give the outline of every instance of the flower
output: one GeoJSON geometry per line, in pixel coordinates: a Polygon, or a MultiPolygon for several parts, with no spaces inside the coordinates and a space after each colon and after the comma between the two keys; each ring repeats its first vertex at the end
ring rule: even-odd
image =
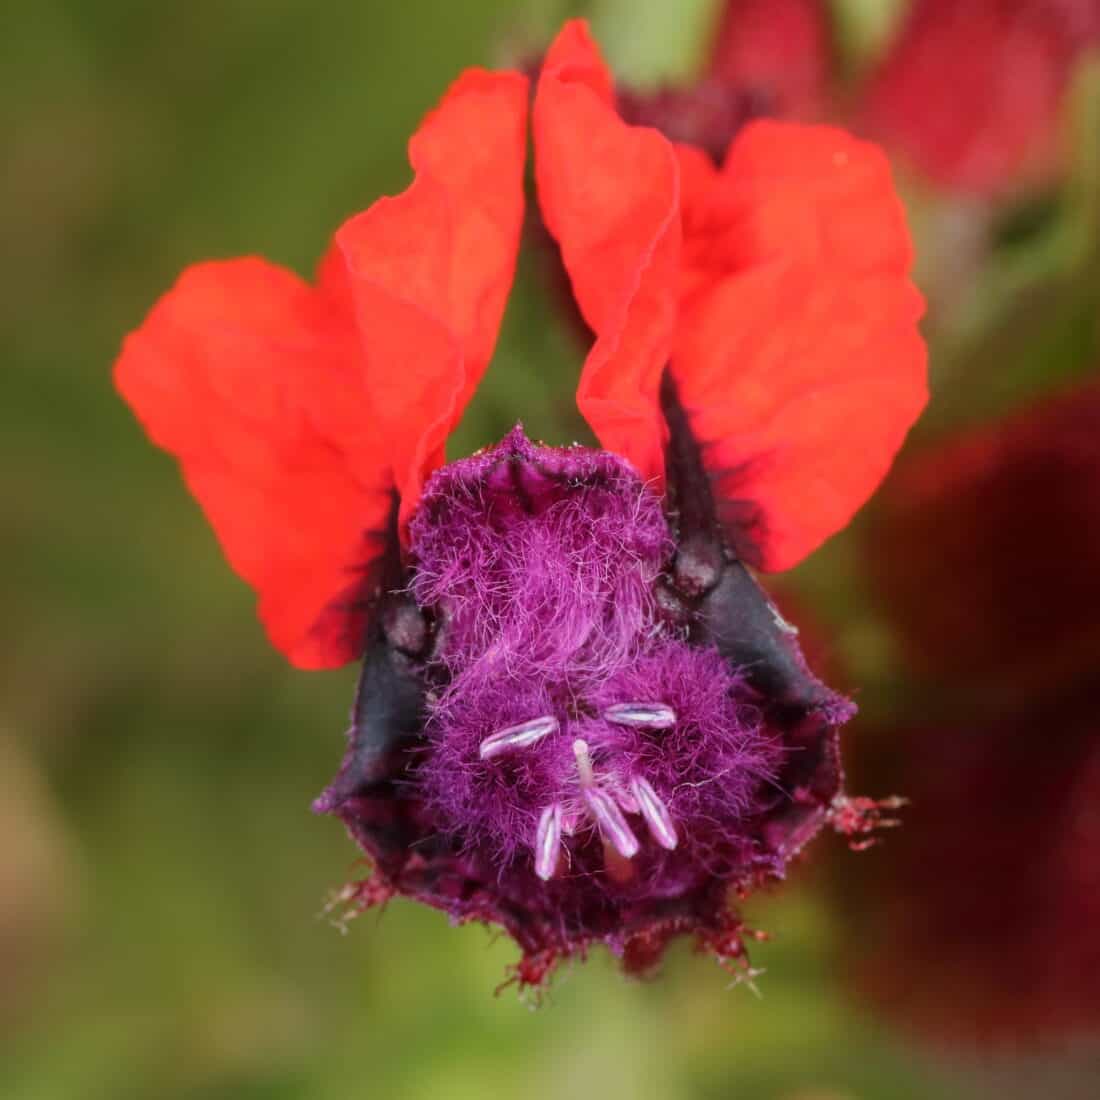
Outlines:
{"type": "Polygon", "coordinates": [[[528,91],[523,75],[470,70],[455,83],[409,144],[414,183],[341,226],[313,287],[259,259],[199,265],[187,272],[124,345],[115,379],[152,438],[175,455],[234,567],[258,590],[260,615],[274,644],[300,668],[363,662],[343,766],[314,808],[338,815],[373,862],[373,876],[343,895],[360,907],[401,892],[452,914],[502,925],[524,950],[515,977],[534,985],[560,960],[605,942],[635,971],[653,964],[673,934],[691,932],[722,959],[743,960],[742,933],[728,896],[775,877],[843,802],[836,731],[854,709],[810,674],[793,635],[746,568],[786,569],[843,526],[878,483],[925,399],[925,365],[905,222],[881,153],[837,130],[768,123],[746,128],[719,171],[698,151],[622,121],[614,107],[611,79],[583,22],[567,24],[546,57],[532,111],[539,202],[595,341],[581,371],[577,402],[605,450],[537,446],[518,427],[498,445],[446,466],[442,449],[491,356],[520,241],[528,91]]]}
{"type": "Polygon", "coordinates": [[[850,920],[854,972],[864,993],[903,1024],[942,1044],[1016,1045],[1079,1035],[1100,1025],[1095,993],[1100,977],[1100,949],[1095,930],[1100,911],[1100,711],[1094,687],[1100,632],[1100,386],[1091,380],[997,423],[970,430],[911,456],[885,491],[873,535],[876,587],[904,645],[928,717],[916,724],[909,718],[864,733],[855,761],[880,781],[900,783],[913,804],[905,828],[891,841],[888,858],[859,878],[850,920]]]}
{"type": "Polygon", "coordinates": [[[909,725],[877,730],[880,781],[900,781],[910,801],[904,827],[892,835],[882,855],[845,882],[847,957],[860,994],[878,1013],[937,1046],[1018,1048],[1071,1040],[1096,1032],[1098,1021],[1095,992],[1100,973],[1100,948],[1095,932],[1100,913],[1100,716],[1089,688],[1039,704],[1031,703],[982,723],[909,725]]]}
{"type": "Polygon", "coordinates": [[[910,666],[933,691],[946,692],[967,709],[1003,709],[1023,697],[1035,700],[1086,678],[1100,649],[1100,493],[1096,487],[1100,464],[1100,385],[1090,381],[993,424],[971,430],[927,448],[900,467],[882,497],[869,572],[896,627],[910,666]]]}
{"type": "Polygon", "coordinates": [[[827,117],[844,117],[855,131],[873,138],[922,179],[947,194],[997,201],[1050,182],[1059,170],[1062,113],[1075,68],[1086,51],[1100,46],[1100,2],[1091,0],[912,0],[883,52],[870,59],[869,72],[845,88],[836,42],[841,29],[826,0],[725,0],[698,81],[654,92],[620,89],[621,102],[632,120],[657,126],[675,140],[690,140],[719,156],[740,125],[754,115],[814,122],[827,117]]]}
{"type": "Polygon", "coordinates": [[[1054,173],[1059,157],[1061,111],[1075,63],[1086,49],[1100,45],[1100,2],[1091,0],[915,0],[895,42],[876,69],[864,93],[863,125],[933,182],[949,190],[991,198],[1029,184],[1045,182],[1054,173]]]}

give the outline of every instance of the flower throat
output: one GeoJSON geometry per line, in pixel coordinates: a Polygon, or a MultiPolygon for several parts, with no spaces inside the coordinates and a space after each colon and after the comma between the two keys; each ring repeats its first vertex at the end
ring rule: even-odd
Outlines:
{"type": "Polygon", "coordinates": [[[777,747],[763,732],[751,690],[713,650],[689,646],[681,624],[666,614],[657,591],[674,549],[659,500],[619,457],[602,452],[536,447],[517,429],[496,448],[445,468],[432,479],[412,526],[413,598],[436,621],[437,641],[425,673],[429,682],[424,755],[416,774],[423,798],[456,843],[518,873],[531,872],[543,882],[595,875],[603,889],[621,890],[663,879],[679,883],[691,866],[743,858],[736,821],[755,812],[780,763],[777,747]]]}

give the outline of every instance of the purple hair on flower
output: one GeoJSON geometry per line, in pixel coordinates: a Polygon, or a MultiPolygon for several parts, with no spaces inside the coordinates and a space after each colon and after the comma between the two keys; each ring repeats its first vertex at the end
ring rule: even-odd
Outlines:
{"type": "MultiPolygon", "coordinates": [[[[504,924],[525,950],[518,978],[536,984],[557,960],[604,942],[632,969],[647,969],[674,933],[692,931],[722,958],[742,959],[739,922],[728,906],[728,894],[783,874],[788,860],[824,822],[840,786],[834,732],[853,709],[809,676],[788,628],[746,571],[700,531],[678,542],[657,495],[616,455],[579,447],[560,449],[534,445],[518,427],[497,446],[441,469],[430,479],[411,527],[410,581],[393,599],[379,643],[368,652],[346,762],[316,809],[338,813],[375,862],[377,876],[359,902],[377,901],[380,885],[441,907],[457,920],[478,919],[504,924]]],[[[671,464],[683,484],[681,526],[697,506],[687,492],[692,453],[671,464]]],[[[675,418],[675,394],[667,385],[669,412],[675,418]]]]}
{"type": "Polygon", "coordinates": [[[536,449],[518,429],[496,449],[436,474],[413,527],[415,576],[411,588],[419,606],[433,608],[443,625],[436,666],[445,676],[426,722],[427,753],[417,772],[426,803],[455,842],[519,873],[570,882],[566,889],[586,891],[584,862],[606,846],[621,889],[638,874],[655,890],[670,873],[679,884],[686,850],[714,860],[751,861],[751,843],[736,834],[738,821],[749,819],[777,771],[781,748],[770,742],[748,688],[713,649],[694,649],[662,619],[653,586],[672,556],[672,543],[658,500],[619,459],[603,452],[536,449]],[[664,851],[681,850],[670,867],[664,851]]]}

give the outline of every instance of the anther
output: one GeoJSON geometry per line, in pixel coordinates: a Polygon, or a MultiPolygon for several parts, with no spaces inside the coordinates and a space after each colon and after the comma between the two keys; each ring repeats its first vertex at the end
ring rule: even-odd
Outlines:
{"type": "Polygon", "coordinates": [[[631,792],[654,840],[661,846],[670,851],[676,849],[678,842],[678,835],[667,806],[646,779],[637,776],[631,782],[631,792]]]}
{"type": "Polygon", "coordinates": [[[676,722],[676,715],[672,708],[664,704],[658,703],[632,702],[610,706],[603,711],[602,717],[610,722],[635,728],[661,730],[673,727],[676,722]]]}
{"type": "Polygon", "coordinates": [[[629,860],[639,851],[639,843],[627,823],[619,807],[610,796],[597,788],[591,787],[584,790],[585,802],[596,820],[601,834],[621,856],[629,860]]]}
{"type": "Polygon", "coordinates": [[[535,872],[541,880],[548,881],[553,877],[557,869],[560,852],[560,843],[562,827],[562,813],[560,805],[555,803],[545,808],[542,813],[537,827],[535,843],[535,872]]]}
{"type": "Polygon", "coordinates": [[[559,728],[559,721],[552,716],[543,716],[501,730],[482,740],[479,747],[479,755],[482,760],[488,760],[501,754],[533,745],[549,734],[556,732],[559,728]]]}

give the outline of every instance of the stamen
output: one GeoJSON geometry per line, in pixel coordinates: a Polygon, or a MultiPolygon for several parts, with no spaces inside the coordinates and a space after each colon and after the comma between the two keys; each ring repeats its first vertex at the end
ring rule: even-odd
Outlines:
{"type": "Polygon", "coordinates": [[[552,716],[543,716],[501,730],[482,740],[479,747],[479,756],[483,761],[516,749],[530,747],[546,736],[557,731],[559,727],[559,721],[552,716]]]}
{"type": "Polygon", "coordinates": [[[562,825],[562,812],[559,804],[554,803],[544,809],[541,815],[537,829],[535,843],[535,870],[538,877],[544,881],[550,880],[556,872],[560,853],[560,844],[562,825]]]}
{"type": "Polygon", "coordinates": [[[595,787],[590,787],[584,790],[585,801],[596,820],[601,833],[620,855],[629,860],[639,851],[639,843],[631,830],[618,806],[611,797],[595,787]]]}
{"type": "Polygon", "coordinates": [[[678,842],[678,835],[667,806],[646,779],[637,776],[631,783],[631,790],[653,838],[658,844],[670,851],[676,849],[678,842]]]}
{"type": "Polygon", "coordinates": [[[576,762],[580,784],[584,788],[590,787],[594,781],[593,769],[588,744],[584,739],[578,739],[573,742],[572,747],[576,762]]]}
{"type": "Polygon", "coordinates": [[[658,730],[671,728],[676,722],[676,715],[672,708],[662,703],[630,702],[610,706],[603,711],[603,719],[621,725],[637,728],[658,730]]]}

